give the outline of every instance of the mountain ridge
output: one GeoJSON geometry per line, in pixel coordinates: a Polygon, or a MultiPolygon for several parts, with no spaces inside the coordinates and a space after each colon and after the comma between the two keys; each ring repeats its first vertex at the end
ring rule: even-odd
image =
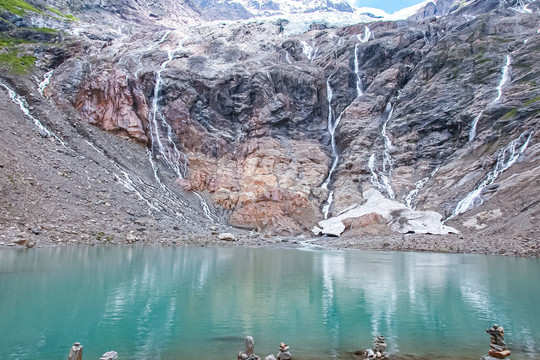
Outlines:
{"type": "MultiPolygon", "coordinates": [[[[500,5],[493,1],[474,1],[449,9],[449,16],[422,18],[427,12],[406,21],[372,21],[344,27],[312,27],[291,36],[284,31],[293,24],[274,21],[216,22],[172,31],[164,29],[148,33],[127,29],[128,36],[73,24],[65,26],[84,30],[65,37],[77,40],[62,52],[44,92],[63,112],[74,113],[73,123],[90,124],[146,145],[151,154],[144,166],[147,186],[162,184],[187,203],[206,221],[197,196],[203,196],[222,223],[270,234],[310,236],[313,226],[319,226],[324,233],[358,239],[421,230],[423,225],[414,222],[421,213],[436,212],[466,237],[510,237],[519,253],[533,254],[537,245],[514,239],[528,239],[538,230],[534,220],[539,210],[535,197],[538,166],[538,74],[534,67],[539,40],[538,3],[500,5]],[[358,217],[351,211],[371,203],[373,190],[386,197],[389,212],[371,206],[358,217]],[[477,191],[480,198],[472,198],[474,207],[458,214],[459,204],[477,191]],[[339,229],[325,229],[323,209],[328,203],[328,216],[339,229]],[[178,150],[179,159],[168,158],[156,145],[161,142],[165,149],[178,150]],[[188,166],[176,173],[166,164],[173,159],[188,166]]],[[[54,58],[47,52],[38,55],[47,71],[54,58]]],[[[140,176],[135,168],[130,166],[128,174],[140,176]]],[[[115,149],[108,156],[122,157],[115,149]]],[[[441,222],[426,216],[431,225],[441,222]]]]}

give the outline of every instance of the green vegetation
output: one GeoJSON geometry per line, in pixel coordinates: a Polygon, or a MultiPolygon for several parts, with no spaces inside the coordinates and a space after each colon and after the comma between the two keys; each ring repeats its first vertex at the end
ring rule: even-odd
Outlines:
{"type": "MultiPolygon", "coordinates": [[[[43,11],[29,4],[23,0],[0,0],[0,8],[19,16],[24,16],[28,12],[32,12],[44,15],[46,14],[43,11]]],[[[47,7],[47,10],[59,16],[61,18],[58,20],[74,21],[78,21],[78,19],[72,15],[68,14],[65,14],[58,10],[52,7],[47,7]]]]}
{"type": "Polygon", "coordinates": [[[506,113],[501,119],[501,120],[505,120],[514,117],[517,113],[518,109],[516,108],[514,108],[506,113]]]}
{"type": "Polygon", "coordinates": [[[525,106],[529,106],[539,101],[540,101],[540,96],[527,101],[526,103],[525,101],[525,106]]]}
{"type": "Polygon", "coordinates": [[[80,19],[78,19],[72,15],[68,14],[65,14],[56,9],[51,7],[47,7],[48,10],[61,17],[66,20],[71,21],[77,21],[80,19]]]}
{"type": "Polygon", "coordinates": [[[34,66],[37,59],[34,56],[28,55],[19,56],[19,52],[16,50],[10,50],[0,54],[0,66],[13,73],[18,74],[25,74],[29,72],[34,66]]]}
{"type": "Polygon", "coordinates": [[[29,41],[17,38],[12,37],[4,33],[0,33],[0,48],[8,47],[9,46],[13,46],[28,42],[29,41]]]}
{"type": "Polygon", "coordinates": [[[22,16],[28,11],[42,14],[44,13],[31,5],[22,0],[0,0],[0,9],[4,9],[12,13],[17,15],[22,16]]]}
{"type": "Polygon", "coordinates": [[[54,34],[59,32],[59,30],[51,29],[52,28],[48,28],[42,27],[44,28],[33,28],[31,29],[37,32],[45,33],[50,34],[54,34]]]}

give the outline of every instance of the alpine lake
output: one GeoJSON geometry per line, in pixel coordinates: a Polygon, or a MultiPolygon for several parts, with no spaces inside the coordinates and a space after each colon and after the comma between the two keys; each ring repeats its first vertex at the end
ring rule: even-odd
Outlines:
{"type": "Polygon", "coordinates": [[[358,359],[353,351],[370,347],[378,333],[386,337],[387,352],[406,358],[439,359],[479,359],[489,351],[489,336],[484,330],[496,323],[505,328],[505,339],[514,359],[540,359],[540,259],[477,255],[253,248],[139,247],[66,247],[68,248],[8,249],[0,251],[0,359],[67,359],[71,345],[79,341],[83,346],[83,360],[97,359],[108,350],[118,351],[119,359],[196,359],[217,360],[234,359],[244,347],[244,337],[249,335],[255,338],[255,353],[263,358],[277,353],[280,342],[288,343],[294,359],[358,359]]]}

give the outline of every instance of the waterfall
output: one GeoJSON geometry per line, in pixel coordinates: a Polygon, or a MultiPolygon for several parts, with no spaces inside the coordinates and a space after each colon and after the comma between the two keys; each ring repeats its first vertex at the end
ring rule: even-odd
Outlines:
{"type": "Polygon", "coordinates": [[[478,122],[482,116],[484,111],[483,109],[476,117],[473,121],[471,128],[469,132],[469,142],[470,142],[475,138],[476,134],[476,130],[478,122]]]}
{"type": "Polygon", "coordinates": [[[364,29],[364,36],[362,39],[359,33],[357,36],[358,40],[362,43],[367,43],[365,42],[369,41],[372,36],[371,30],[370,30],[368,26],[365,26],[364,29]]]}
{"type": "Polygon", "coordinates": [[[360,43],[364,43],[368,41],[371,36],[371,32],[369,28],[366,25],[364,28],[364,36],[362,39],[358,33],[357,37],[360,42],[355,45],[354,58],[354,69],[356,76],[356,83],[357,97],[359,97],[363,95],[362,84],[361,79],[359,73],[358,50],[360,43]]]}
{"type": "Polygon", "coordinates": [[[187,158],[178,148],[173,139],[171,126],[167,122],[163,115],[159,111],[159,99],[162,83],[162,78],[161,74],[172,60],[177,50],[168,50],[168,59],[162,63],[160,68],[156,74],[156,77],[151,110],[149,118],[149,130],[151,141],[152,152],[160,155],[168,166],[172,169],[178,178],[184,178],[187,164],[187,158]],[[162,134],[161,128],[164,128],[164,134],[162,134]],[[162,135],[165,139],[165,145],[162,139],[162,135]]]}
{"type": "Polygon", "coordinates": [[[498,177],[502,173],[510,167],[517,161],[519,157],[526,149],[533,134],[533,131],[525,131],[516,139],[511,142],[499,151],[496,164],[492,171],[487,174],[482,182],[472,191],[466,195],[466,197],[459,202],[452,214],[448,219],[452,218],[467,211],[483,204],[483,200],[481,196],[484,188],[492,184],[498,177]]]}
{"type": "Polygon", "coordinates": [[[43,75],[43,80],[40,84],[39,82],[38,89],[39,93],[43,96],[44,95],[43,93],[46,88],[49,84],[49,83],[54,71],[54,69],[49,71],[43,75]]]}
{"type": "Polygon", "coordinates": [[[429,176],[423,178],[415,182],[415,188],[410,191],[406,196],[405,201],[405,205],[409,208],[414,210],[414,208],[412,204],[419,192],[424,186],[434,175],[439,169],[438,167],[431,172],[429,176]]]}
{"type": "MultiPolygon", "coordinates": [[[[330,84],[330,79],[333,74],[329,74],[327,81],[327,91],[328,113],[328,125],[327,125],[331,140],[332,158],[332,164],[327,177],[321,187],[326,190],[328,190],[328,186],[339,161],[339,155],[337,149],[335,137],[335,132],[341,120],[342,116],[348,107],[343,110],[336,118],[335,116],[335,112],[332,108],[333,91],[330,84]]],[[[359,74],[358,51],[358,45],[356,43],[354,55],[354,69],[357,80],[356,82],[357,98],[363,95],[361,80],[359,74]]],[[[334,191],[329,191],[325,204],[322,209],[324,215],[324,219],[328,218],[329,211],[333,202],[334,195],[334,191]]],[[[364,32],[365,34],[363,39],[357,34],[358,40],[362,43],[367,42],[371,36],[371,30],[365,25],[364,32]]]]}
{"type": "Polygon", "coordinates": [[[310,62],[313,58],[314,53],[313,51],[313,47],[307,43],[308,42],[302,40],[300,42],[302,46],[303,53],[310,62]]]}
{"type": "MultiPolygon", "coordinates": [[[[505,64],[501,70],[501,78],[499,83],[496,89],[498,94],[491,104],[494,104],[498,102],[502,96],[503,90],[504,85],[509,81],[509,74],[511,63],[511,56],[510,54],[506,56],[506,60],[505,64]]],[[[475,118],[471,124],[471,128],[469,132],[469,142],[473,141],[476,135],[477,125],[479,121],[483,114],[484,110],[482,110],[475,118]]]]}
{"type": "Polygon", "coordinates": [[[509,78],[509,71],[511,63],[511,56],[507,54],[506,58],[506,62],[504,66],[501,71],[502,74],[501,79],[498,86],[497,87],[498,94],[497,96],[492,103],[494,104],[494,103],[498,102],[502,95],[502,90],[504,85],[508,82],[509,78]]]}
{"type": "MultiPolygon", "coordinates": [[[[187,171],[187,166],[188,160],[186,155],[179,150],[174,139],[173,130],[166,120],[164,115],[159,110],[159,100],[162,83],[162,73],[174,58],[174,54],[182,48],[183,40],[175,50],[167,49],[168,58],[162,63],[160,69],[157,71],[153,95],[152,104],[148,127],[151,141],[151,147],[152,151],[148,154],[156,180],[163,188],[164,186],[159,177],[157,172],[157,168],[154,163],[152,157],[155,154],[161,157],[169,168],[173,171],[178,178],[184,179],[187,171]]],[[[193,192],[199,201],[204,214],[207,218],[213,222],[219,222],[219,220],[211,211],[204,197],[196,192],[193,192]]],[[[164,42],[172,31],[168,31],[158,43],[153,48],[164,42]]]]}
{"type": "Polygon", "coordinates": [[[386,132],[387,125],[393,114],[393,106],[388,102],[386,109],[386,111],[388,114],[386,121],[384,122],[381,130],[381,134],[384,140],[383,166],[383,171],[387,172],[387,167],[390,174],[393,169],[393,162],[391,158],[390,152],[392,148],[392,143],[386,132]]]}
{"type": "Polygon", "coordinates": [[[358,51],[358,49],[359,43],[358,42],[355,46],[354,57],[354,65],[356,77],[356,85],[357,97],[359,97],[363,95],[362,84],[361,79],[359,73],[358,51]]]}
{"type": "MultiPolygon", "coordinates": [[[[327,177],[323,183],[321,187],[326,190],[327,190],[333,174],[337,166],[339,159],[339,155],[337,151],[336,143],[335,138],[335,131],[341,120],[342,116],[346,109],[345,109],[335,118],[331,103],[333,98],[333,93],[332,89],[330,85],[330,78],[332,74],[331,73],[327,80],[327,90],[328,112],[328,129],[331,139],[332,159],[333,157],[332,164],[327,177]]],[[[323,214],[327,220],[329,210],[333,201],[333,192],[329,192],[326,204],[323,208],[323,214]]]]}
{"type": "Polygon", "coordinates": [[[71,150],[58,136],[48,129],[36,118],[30,113],[29,107],[24,97],[20,96],[16,92],[6,85],[0,81],[0,86],[4,87],[7,91],[12,101],[13,102],[18,105],[21,110],[25,116],[32,120],[33,123],[38,127],[40,135],[44,137],[52,137],[59,141],[61,145],[67,149],[71,150]]]}
{"type": "Polygon", "coordinates": [[[392,149],[392,143],[386,132],[387,125],[393,114],[393,107],[389,102],[386,108],[387,116],[382,126],[381,135],[384,141],[384,149],[382,159],[382,171],[378,171],[376,164],[376,154],[371,155],[368,162],[368,166],[372,175],[371,177],[371,181],[374,186],[382,192],[386,192],[390,199],[394,199],[395,195],[391,186],[391,179],[393,168],[393,162],[391,158],[390,152],[392,149]]]}

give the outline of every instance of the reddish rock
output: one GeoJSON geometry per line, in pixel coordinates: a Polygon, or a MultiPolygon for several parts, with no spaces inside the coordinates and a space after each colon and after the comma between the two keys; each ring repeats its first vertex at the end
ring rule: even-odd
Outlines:
{"type": "Polygon", "coordinates": [[[347,230],[360,227],[365,227],[376,224],[385,224],[386,220],[380,214],[374,213],[370,213],[357,218],[352,218],[344,219],[343,222],[347,230]]]}
{"type": "Polygon", "coordinates": [[[489,356],[500,359],[504,359],[511,355],[511,351],[509,350],[498,351],[490,350],[488,353],[489,356]]]}
{"type": "Polygon", "coordinates": [[[192,186],[190,181],[186,179],[177,179],[176,182],[177,185],[182,188],[185,192],[189,192],[192,191],[192,186]]]}
{"type": "Polygon", "coordinates": [[[91,73],[85,80],[79,92],[74,105],[85,118],[91,123],[106,131],[125,133],[139,141],[145,143],[148,141],[143,123],[147,121],[149,112],[143,92],[134,85],[130,84],[125,73],[113,65],[110,65],[110,68],[101,70],[99,73],[91,73]]]}

